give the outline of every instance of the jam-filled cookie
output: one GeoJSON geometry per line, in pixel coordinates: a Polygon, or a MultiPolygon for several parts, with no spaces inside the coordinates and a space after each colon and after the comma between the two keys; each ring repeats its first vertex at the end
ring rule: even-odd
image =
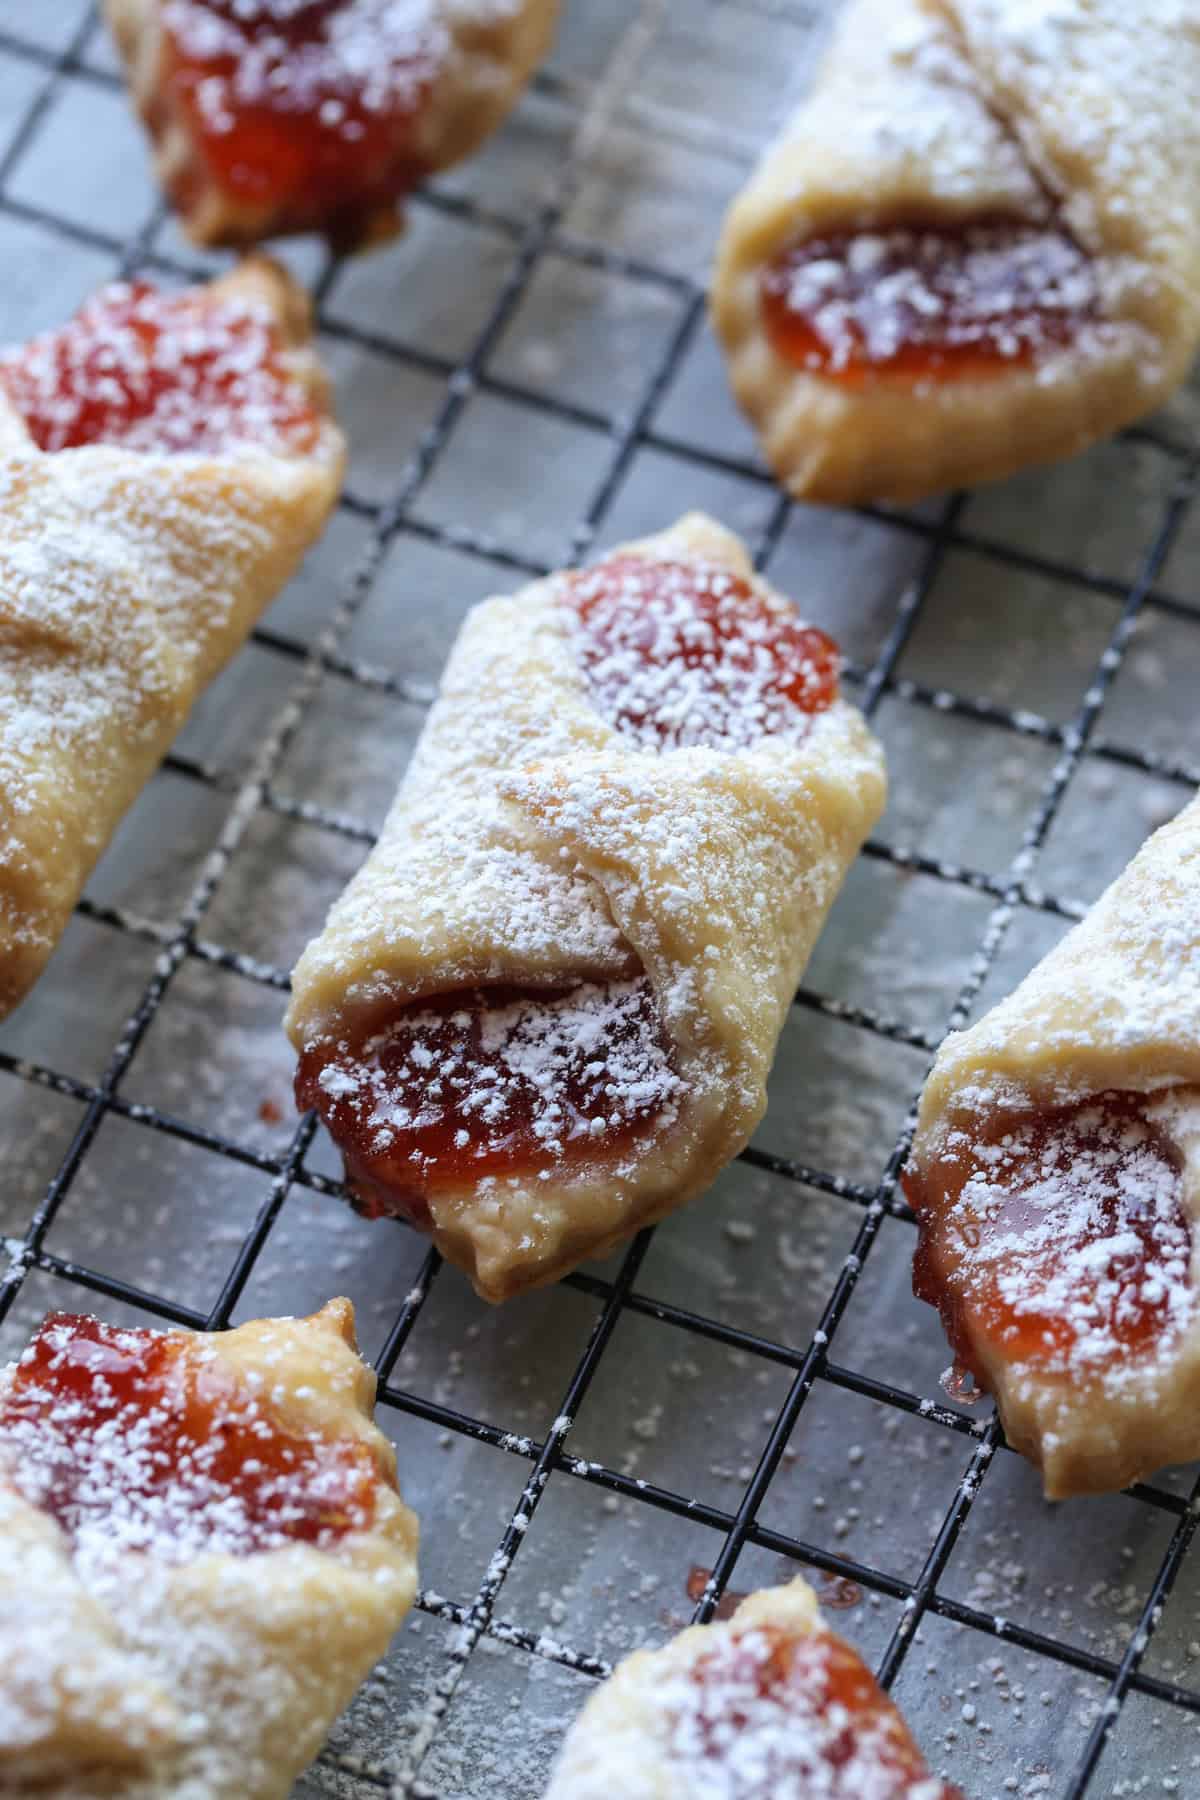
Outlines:
{"type": "Polygon", "coordinates": [[[106,0],[106,14],[129,73],[133,94],[153,141],[158,174],[193,241],[206,245],[247,245],[289,233],[320,231],[341,249],[355,248],[400,230],[404,198],[427,176],[467,156],[503,122],[550,43],[558,0],[268,0],[106,0]]]}
{"type": "Polygon", "coordinates": [[[859,714],[840,694],[837,648],[755,575],[740,541],[696,514],[659,535],[476,608],[466,622],[379,843],[295,968],[288,1028],[300,1057],[297,1099],[320,1113],[343,1152],[352,1189],[366,1211],[407,1215],[495,1301],[551,1279],[696,1196],[745,1143],[764,1111],[770,1062],[800,975],[843,876],[884,803],[883,756],[859,714]]]}
{"type": "Polygon", "coordinates": [[[102,289],[68,324],[0,356],[0,1016],[21,1000],[39,975],[109,837],[169,746],[202,689],[231,657],[319,534],[337,495],[345,446],[327,411],[324,382],[310,344],[307,302],[282,270],[257,261],[206,287],[165,294],[135,282],[102,289]]]}
{"type": "Polygon", "coordinates": [[[1149,841],[1088,914],[1009,996],[973,1026],[945,1040],[924,1091],[905,1190],[921,1224],[914,1290],[939,1309],[960,1367],[996,1397],[1009,1441],[1041,1466],[1050,1497],[1117,1488],[1166,1464],[1200,1456],[1200,1305],[1192,1238],[1200,1206],[1200,802],[1194,802],[1149,841]]]}
{"type": "Polygon", "coordinates": [[[311,1318],[254,1321],[218,1335],[113,1327],[86,1316],[51,1314],[0,1383],[0,1789],[60,1800],[102,1795],[111,1800],[282,1800],[390,1639],[415,1597],[417,1525],[397,1493],[395,1453],[371,1420],[375,1380],[356,1354],[351,1304],[337,1299],[311,1318]]]}
{"type": "Polygon", "coordinates": [[[1133,8],[1123,0],[849,0],[817,83],[730,209],[720,247],[711,306],[737,396],[759,432],[770,465],[796,496],[827,501],[908,500],[1071,454],[1157,406],[1187,374],[1200,334],[1200,6],[1193,0],[1156,0],[1133,8]]]}
{"type": "Polygon", "coordinates": [[[799,1577],[786,1586],[750,1595],[727,1622],[688,1628],[663,1649],[633,1653],[590,1699],[566,1738],[545,1800],[695,1800],[699,1795],[744,1800],[963,1800],[958,1791],[932,1775],[898,1711],[854,1650],[824,1626],[811,1588],[799,1577]]]}

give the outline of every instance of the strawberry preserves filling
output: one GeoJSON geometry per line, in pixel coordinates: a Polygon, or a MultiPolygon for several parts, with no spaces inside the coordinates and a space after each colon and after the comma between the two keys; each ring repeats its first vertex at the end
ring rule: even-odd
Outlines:
{"type": "Polygon", "coordinates": [[[670,1761],[691,1774],[696,1794],[720,1792],[724,1800],[805,1800],[816,1795],[840,1800],[962,1800],[957,1791],[931,1775],[900,1714],[856,1653],[834,1635],[823,1630],[796,1637],[777,1628],[757,1627],[720,1641],[686,1673],[667,1679],[660,1697],[670,1720],[670,1761]],[[720,1770],[719,1787],[712,1782],[713,1770],[720,1770]]]}
{"type": "Polygon", "coordinates": [[[241,1556],[297,1542],[326,1546],[372,1519],[377,1472],[368,1448],[357,1442],[294,1437],[283,1429],[214,1354],[184,1335],[108,1326],[88,1316],[54,1313],[46,1319],[19,1360],[0,1400],[0,1468],[22,1496],[55,1519],[80,1555],[103,1557],[110,1549],[148,1552],[178,1562],[209,1550],[241,1556]]]}
{"type": "Polygon", "coordinates": [[[999,218],[958,226],[917,224],[835,233],[804,239],[785,248],[763,270],[760,286],[762,317],[776,353],[798,368],[854,388],[881,377],[905,382],[987,378],[1037,364],[1046,354],[1071,344],[1099,311],[1094,265],[1063,229],[999,218]]]}
{"type": "MultiPolygon", "coordinates": [[[[297,1104],[317,1111],[343,1154],[347,1178],[358,1205],[371,1215],[398,1214],[426,1227],[432,1194],[519,1178],[567,1176],[590,1163],[632,1152],[675,1122],[683,1085],[650,982],[644,975],[619,982],[583,982],[558,990],[488,987],[437,995],[407,1004],[359,1038],[313,1045],[301,1055],[296,1080],[297,1104]]],[[[730,751],[776,733],[796,737],[838,696],[839,657],[832,640],[718,565],[620,555],[563,579],[563,604],[570,610],[573,642],[590,696],[601,716],[647,752],[694,745],[730,751]]]]}
{"type": "Polygon", "coordinates": [[[317,1109],[343,1153],[348,1180],[361,1208],[373,1216],[398,1213],[426,1225],[429,1193],[503,1177],[569,1171],[594,1158],[631,1148],[673,1120],[681,1085],[649,982],[643,978],[553,991],[495,987],[445,994],[410,1005],[365,1041],[304,1052],[295,1081],[298,1105],[317,1109]]]}
{"type": "Polygon", "coordinates": [[[315,444],[320,421],[304,389],[287,370],[275,327],[263,308],[194,290],[170,295],[138,282],[112,284],[96,293],[68,323],[0,356],[0,381],[40,449],[50,452],[99,443],[150,452],[230,453],[249,447],[302,454],[315,444]]]}
{"type": "Polygon", "coordinates": [[[935,1158],[904,1176],[905,1191],[919,1219],[920,1235],[914,1267],[914,1293],[938,1308],[959,1366],[987,1387],[987,1364],[993,1358],[1081,1376],[1096,1374],[1172,1340],[1193,1317],[1191,1228],[1182,1202],[1182,1158],[1163,1125],[1150,1117],[1147,1095],[1107,1092],[1060,1108],[996,1113],[952,1134],[935,1158]]]}
{"type": "Polygon", "coordinates": [[[431,0],[398,5],[395,0],[167,0],[164,10],[167,104],[184,118],[208,176],[235,203],[281,215],[286,228],[326,227],[342,219],[351,237],[357,220],[410,191],[426,173],[417,144],[417,125],[451,44],[431,0]]]}
{"type": "Polygon", "coordinates": [[[767,600],[751,583],[718,564],[642,557],[625,553],[565,577],[565,599],[576,618],[575,647],[593,705],[610,724],[644,748],[654,750],[693,746],[727,750],[749,747],[766,736],[796,736],[837,698],[840,668],[839,648],[825,632],[803,622],[787,603],[767,600]]]}

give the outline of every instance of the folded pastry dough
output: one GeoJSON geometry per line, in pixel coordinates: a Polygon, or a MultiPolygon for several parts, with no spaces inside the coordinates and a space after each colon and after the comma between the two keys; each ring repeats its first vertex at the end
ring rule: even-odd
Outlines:
{"type": "Polygon", "coordinates": [[[727,1622],[687,1628],[664,1648],[629,1655],[589,1700],[566,1736],[545,1800],[691,1800],[699,1794],[728,1795],[734,1800],[860,1800],[962,1800],[957,1791],[930,1774],[901,1716],[856,1653],[823,1624],[812,1589],[799,1577],[786,1586],[749,1595],[727,1622]]]}
{"type": "Polygon", "coordinates": [[[1009,1441],[1040,1466],[1051,1498],[1117,1488],[1162,1466],[1200,1456],[1200,1280],[1193,1255],[1193,1226],[1200,1213],[1200,801],[1195,801],[1148,842],[1087,915],[1009,996],[972,1027],[945,1040],[924,1090],[906,1189],[922,1226],[915,1290],[939,1306],[960,1362],[996,1397],[1009,1441]]]}
{"type": "Polygon", "coordinates": [[[826,501],[907,500],[1071,454],[1158,405],[1186,375],[1200,332],[1200,5],[1187,0],[849,0],[815,86],[730,208],[719,251],[711,306],[737,397],[759,431],[771,467],[796,496],[826,501]]]}
{"type": "Polygon", "coordinates": [[[771,1057],[798,980],[841,879],[884,803],[883,757],[857,711],[837,695],[835,648],[756,577],[738,539],[695,514],[585,571],[556,576],[475,608],[461,631],[435,704],[378,844],[296,966],[287,1028],[301,1057],[297,1098],[320,1109],[346,1156],[348,1173],[368,1210],[409,1213],[493,1301],[549,1280],[696,1196],[744,1144],[764,1111],[771,1057]],[[588,609],[613,604],[617,639],[589,638],[588,609]],[[777,689],[775,656],[793,657],[799,704],[777,689]],[[713,693],[678,642],[716,665],[713,693]]]}
{"type": "Polygon", "coordinates": [[[394,1450],[371,1421],[375,1379],[356,1354],[352,1306],[338,1299],[310,1318],[254,1321],[222,1335],[112,1328],[73,1315],[51,1314],[21,1359],[0,1376],[0,1789],[64,1800],[282,1800],[404,1617],[415,1594],[417,1522],[398,1497],[394,1450]]]}
{"type": "Polygon", "coordinates": [[[306,301],[283,271],[261,261],[183,297],[121,286],[104,292],[67,328],[0,358],[0,1015],[12,1009],[36,981],[109,837],[171,743],[199,693],[234,653],[320,531],[338,493],[344,445],[326,410],[323,379],[310,347],[306,301]]]}
{"type": "Polygon", "coordinates": [[[153,141],[157,173],[195,243],[246,245],[291,232],[320,231],[345,250],[391,236],[401,228],[403,199],[423,178],[468,156],[503,122],[550,43],[558,0],[336,0],[316,7],[275,0],[236,7],[220,0],[105,0],[106,16],[128,71],[133,96],[153,141]]]}

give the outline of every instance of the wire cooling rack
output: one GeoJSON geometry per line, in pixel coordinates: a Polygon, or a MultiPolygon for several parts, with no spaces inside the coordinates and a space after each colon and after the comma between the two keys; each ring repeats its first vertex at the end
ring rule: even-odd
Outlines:
{"type": "MultiPolygon", "coordinates": [[[[307,1796],[535,1795],[565,1724],[616,1657],[801,1566],[908,1713],[930,1757],[975,1798],[1200,1793],[1200,1628],[1191,1546],[1200,1489],[1178,1470],[1114,1498],[1051,1508],[991,1417],[946,1401],[937,1379],[947,1355],[935,1320],[907,1292],[913,1221],[897,1189],[921,1078],[938,1040],[1012,985],[1200,778],[1195,705],[1200,527],[1188,512],[1197,459],[1197,394],[1073,464],[929,507],[836,514],[792,505],[773,487],[725,396],[701,287],[722,208],[804,80],[822,19],[792,0],[568,0],[560,49],[494,145],[415,202],[408,238],[371,258],[339,266],[306,242],[284,253],[311,286],[353,451],[348,490],[324,544],[199,710],[106,857],[39,992],[0,1033],[4,1348],[13,1352],[49,1305],[208,1328],[350,1292],[423,1537],[423,1590],[410,1624],[297,1791],[307,1796]],[[462,611],[474,599],[670,518],[697,504],[746,533],[761,565],[849,648],[849,687],[888,745],[894,801],[834,912],[783,1037],[765,1125],[704,1201],[552,1290],[491,1313],[406,1227],[362,1223],[340,1202],[336,1158],[310,1119],[294,1125],[279,1019],[290,961],[374,836],[462,611]]],[[[89,6],[0,3],[0,328],[12,339],[48,326],[114,273],[193,280],[217,265],[186,246],[156,196],[103,31],[89,6]]]]}

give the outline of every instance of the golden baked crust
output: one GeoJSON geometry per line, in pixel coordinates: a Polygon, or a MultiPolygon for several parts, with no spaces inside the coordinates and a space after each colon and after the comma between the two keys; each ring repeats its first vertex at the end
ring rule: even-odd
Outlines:
{"type": "Polygon", "coordinates": [[[782,482],[799,497],[846,504],[880,497],[904,501],[1071,454],[1158,405],[1186,375],[1200,334],[1200,10],[1193,0],[1153,0],[1147,8],[1104,0],[849,0],[815,87],[732,205],[723,230],[712,292],[713,321],[726,349],[734,392],[760,433],[766,456],[782,482]],[[1038,224],[1047,219],[1048,199],[1093,263],[1101,313],[1069,342],[1001,373],[919,382],[871,379],[849,386],[802,370],[776,352],[764,327],[758,289],[762,267],[791,242],[842,230],[880,230],[894,223],[955,224],[992,217],[1038,224]]]}
{"type": "MultiPolygon", "coordinates": [[[[336,1299],[311,1318],[253,1321],[225,1334],[184,1334],[186,1354],[233,1372],[275,1424],[299,1438],[364,1444],[377,1470],[371,1518],[326,1546],[297,1541],[239,1556],[212,1549],[178,1560],[150,1549],[74,1547],[55,1521],[21,1496],[19,1467],[10,1481],[0,1466],[0,1788],[73,1800],[283,1800],[399,1624],[415,1597],[417,1524],[397,1493],[394,1450],[371,1421],[375,1379],[356,1353],[352,1306],[336,1299]]],[[[0,1377],[0,1399],[12,1382],[12,1367],[0,1377]]]]}
{"type": "Polygon", "coordinates": [[[0,387],[0,915],[0,1016],[20,1002],[39,976],[114,829],[161,759],[203,688],[226,664],[317,537],[337,497],[344,455],[343,437],[325,413],[325,382],[310,343],[307,301],[283,270],[257,259],[212,285],[212,295],[265,306],[287,345],[286,363],[322,415],[316,442],[302,453],[279,447],[225,454],[163,454],[94,445],[45,454],[35,446],[0,387]]]}
{"type": "Polygon", "coordinates": [[[747,1596],[729,1621],[687,1628],[660,1650],[634,1652],[591,1697],[567,1734],[545,1800],[688,1800],[699,1791],[697,1777],[703,1772],[705,1792],[793,1796],[831,1792],[834,1768],[837,1794],[869,1793],[883,1800],[962,1800],[929,1774],[893,1704],[876,1688],[869,1715],[849,1714],[834,1704],[828,1738],[803,1689],[789,1706],[785,1681],[775,1704],[756,1691],[760,1674],[768,1689],[779,1676],[771,1666],[790,1645],[828,1645],[842,1669],[854,1668],[858,1695],[874,1684],[856,1656],[823,1624],[812,1589],[799,1576],[786,1585],[747,1596]],[[702,1698],[697,1678],[708,1681],[708,1697],[702,1698]]]}
{"type": "MultiPolygon", "coordinates": [[[[550,986],[624,980],[645,970],[676,1056],[684,1092],[675,1121],[633,1156],[596,1156],[561,1178],[502,1177],[431,1196],[431,1234],[486,1299],[498,1300],[552,1279],[696,1197],[745,1144],[765,1109],[767,1078],[779,1032],[828,908],[885,799],[882,754],[858,712],[841,698],[812,717],[802,741],[764,737],[750,750],[675,749],[647,756],[596,712],[578,666],[556,577],[478,606],[463,626],[426,726],[377,845],[295,967],[287,1029],[298,1051],[335,1044],[392,1005],[478,983],[550,986]]],[[[742,544],[713,521],[694,514],[634,548],[643,556],[701,560],[755,580],[742,544]]],[[[756,590],[771,607],[785,605],[760,581],[756,590]]]]}
{"type": "MultiPolygon", "coordinates": [[[[345,251],[388,239],[403,228],[403,196],[381,203],[347,193],[336,215],[323,220],[271,205],[254,205],[227,192],[213,177],[183,115],[172,106],[164,84],[163,0],[105,0],[104,13],[127,70],[131,92],[152,140],[157,177],[179,211],[186,231],[195,243],[207,246],[248,246],[291,233],[322,229],[345,251]]],[[[418,120],[415,159],[431,174],[467,157],[500,126],[518,99],[531,73],[548,52],[557,16],[558,0],[428,0],[429,20],[446,38],[445,53],[418,120]]]]}
{"type": "MultiPolygon", "coordinates": [[[[969,1029],[945,1039],[924,1089],[912,1157],[917,1173],[933,1165],[956,1131],[972,1142],[989,1112],[1057,1107],[1115,1090],[1147,1095],[1150,1118],[1160,1120],[1182,1158],[1182,1202],[1192,1231],[1200,1214],[1200,885],[1200,801],[1194,801],[1152,837],[1086,916],[1007,997],[969,1029]]],[[[1061,1370],[1001,1356],[983,1339],[973,1345],[999,1407],[1009,1441],[1042,1468],[1047,1494],[1053,1498],[1117,1489],[1166,1465],[1200,1456],[1200,1312],[1191,1297],[1200,1296],[1200,1269],[1193,1255],[1187,1278],[1191,1315],[1180,1332],[1164,1333],[1136,1352],[1115,1356],[1099,1369],[1082,1360],[1061,1370]]]]}

